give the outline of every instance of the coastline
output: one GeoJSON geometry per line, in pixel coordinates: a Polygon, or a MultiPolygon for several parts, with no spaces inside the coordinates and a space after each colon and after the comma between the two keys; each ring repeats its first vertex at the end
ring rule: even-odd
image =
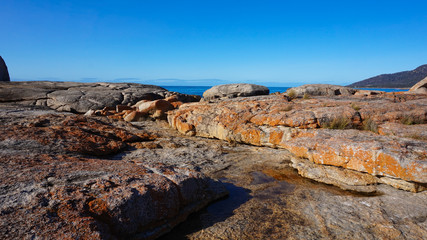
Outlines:
{"type": "Polygon", "coordinates": [[[189,239],[241,239],[249,235],[261,239],[285,239],[291,236],[304,239],[326,235],[335,238],[388,239],[403,235],[408,238],[419,238],[427,233],[419,219],[427,214],[426,180],[427,111],[426,94],[400,93],[388,94],[329,85],[315,85],[296,88],[294,94],[276,94],[239,97],[232,88],[208,99],[168,91],[161,87],[129,83],[14,82],[0,84],[0,126],[3,132],[0,138],[1,180],[5,190],[0,192],[1,209],[6,209],[0,219],[0,226],[7,226],[9,230],[0,229],[0,236],[6,239],[27,237],[34,225],[47,227],[31,233],[38,237],[107,239],[119,236],[154,238],[166,233],[180,222],[186,221],[163,239],[174,239],[178,236],[189,239]],[[22,219],[33,224],[20,224],[22,219]],[[403,220],[407,227],[400,228],[403,220]],[[187,220],[189,214],[198,211],[187,220]],[[333,228],[327,222],[335,222],[333,228]]]}

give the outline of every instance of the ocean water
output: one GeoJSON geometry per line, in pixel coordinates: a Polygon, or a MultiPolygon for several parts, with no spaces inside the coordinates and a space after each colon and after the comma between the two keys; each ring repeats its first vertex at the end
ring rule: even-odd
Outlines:
{"type": "MultiPolygon", "coordinates": [[[[177,92],[185,94],[196,95],[202,96],[204,91],[208,90],[212,86],[160,86],[170,91],[177,92]]],[[[375,90],[389,92],[396,92],[407,91],[407,89],[389,89],[369,88],[361,88],[359,89],[368,90],[375,90]]],[[[286,90],[290,88],[291,87],[268,87],[270,91],[270,93],[278,92],[282,93],[287,91],[286,90]]]]}

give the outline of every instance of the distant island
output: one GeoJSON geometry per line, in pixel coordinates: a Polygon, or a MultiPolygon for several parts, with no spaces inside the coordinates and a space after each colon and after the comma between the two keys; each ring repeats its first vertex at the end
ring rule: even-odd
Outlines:
{"type": "Polygon", "coordinates": [[[427,77],[427,64],[420,66],[413,70],[409,71],[404,71],[391,74],[383,74],[373,77],[348,85],[348,87],[357,88],[409,88],[421,80],[427,77]]]}

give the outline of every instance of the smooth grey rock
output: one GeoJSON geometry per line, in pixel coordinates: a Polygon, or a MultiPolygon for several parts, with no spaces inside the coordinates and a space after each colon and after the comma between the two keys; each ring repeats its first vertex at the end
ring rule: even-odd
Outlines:
{"type": "Polygon", "coordinates": [[[58,111],[66,111],[71,112],[84,113],[91,109],[96,110],[106,107],[114,107],[117,105],[132,105],[143,99],[148,100],[155,100],[164,98],[172,95],[176,95],[180,101],[185,102],[199,101],[201,97],[190,95],[170,92],[163,88],[152,85],[148,85],[128,83],[88,83],[66,82],[29,81],[27,82],[0,82],[0,102],[16,102],[22,105],[38,105],[47,106],[58,111]]]}
{"type": "Polygon", "coordinates": [[[0,81],[4,81],[8,82],[10,81],[10,77],[8,71],[7,64],[6,66],[5,62],[1,56],[0,57],[0,81]]]}
{"type": "Polygon", "coordinates": [[[269,89],[264,86],[252,84],[247,84],[241,83],[243,84],[228,84],[215,86],[207,90],[203,94],[204,100],[209,100],[221,98],[230,98],[250,96],[265,95],[269,95],[269,89]]]}
{"type": "Polygon", "coordinates": [[[302,95],[307,94],[310,96],[333,96],[342,95],[347,96],[355,94],[357,90],[350,88],[336,85],[326,84],[308,84],[288,89],[287,92],[288,94],[293,91],[298,96],[304,96],[302,95]]]}

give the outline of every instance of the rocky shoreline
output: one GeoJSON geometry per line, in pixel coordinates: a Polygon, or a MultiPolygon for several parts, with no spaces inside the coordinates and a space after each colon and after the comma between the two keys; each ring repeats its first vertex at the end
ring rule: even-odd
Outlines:
{"type": "Polygon", "coordinates": [[[249,239],[253,238],[292,239],[420,239],[427,234],[427,110],[427,97],[420,89],[415,93],[389,93],[355,90],[334,86],[304,86],[292,89],[286,93],[258,96],[249,92],[241,93],[221,91],[202,101],[195,96],[170,92],[157,86],[135,84],[35,82],[1,82],[0,87],[0,127],[1,197],[0,237],[8,239],[25,238],[155,239],[175,228],[165,239],[187,238],[192,239],[249,239]],[[185,221],[190,214],[202,210],[198,213],[185,221]],[[222,201],[208,205],[218,199],[222,201]]]}
{"type": "MultiPolygon", "coordinates": [[[[427,127],[427,99],[425,95],[393,94],[374,95],[375,97],[354,96],[350,94],[346,96],[311,97],[307,99],[300,98],[289,101],[286,97],[281,95],[231,99],[219,102],[186,104],[169,116],[169,124],[183,134],[202,136],[253,145],[287,149],[298,158],[306,159],[316,164],[309,167],[302,167],[303,161],[295,160],[295,166],[304,176],[311,176],[320,182],[321,177],[312,174],[331,175],[326,173],[303,172],[319,165],[333,166],[369,174],[375,177],[366,176],[366,183],[358,181],[354,183],[354,187],[349,186],[352,176],[348,179],[342,178],[351,173],[341,174],[339,179],[329,179],[327,183],[356,191],[359,185],[370,185],[378,183],[385,183],[403,189],[416,192],[424,190],[427,182],[427,148],[425,134],[427,127]],[[420,123],[415,125],[401,123],[408,120],[420,123]],[[369,123],[372,127],[371,131],[362,129],[369,123]],[[390,130],[391,126],[402,132],[390,130]]],[[[363,191],[363,186],[357,191],[363,191]]]]}

